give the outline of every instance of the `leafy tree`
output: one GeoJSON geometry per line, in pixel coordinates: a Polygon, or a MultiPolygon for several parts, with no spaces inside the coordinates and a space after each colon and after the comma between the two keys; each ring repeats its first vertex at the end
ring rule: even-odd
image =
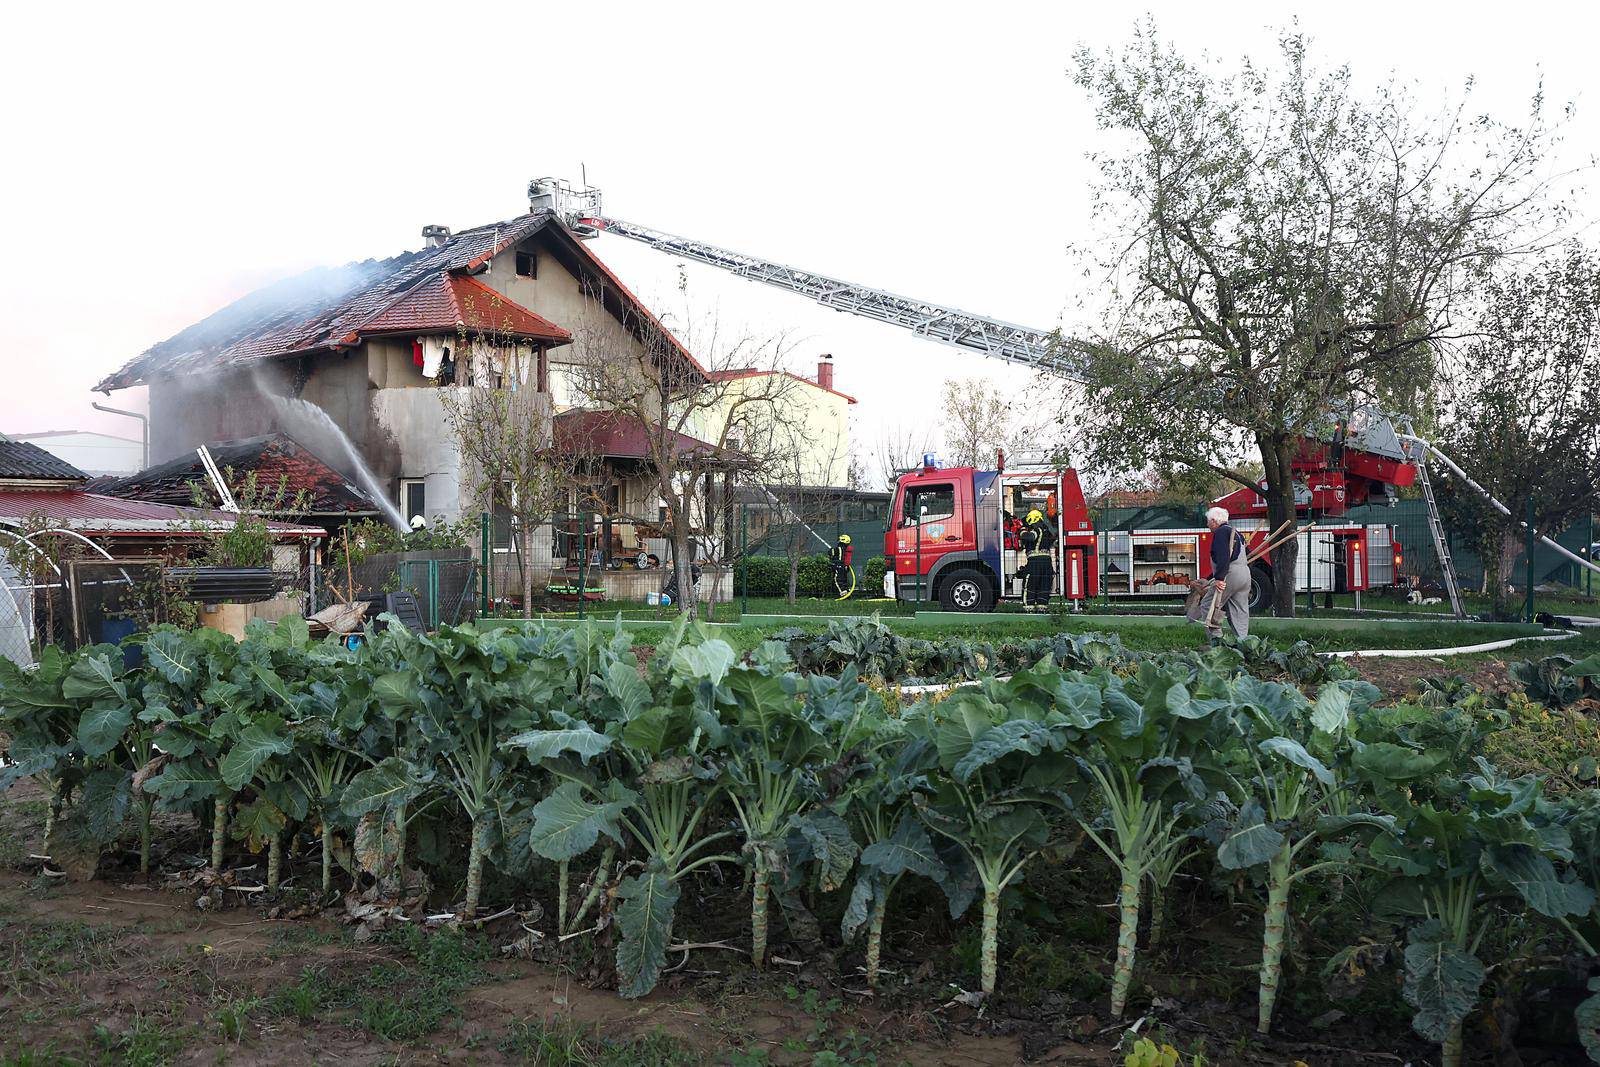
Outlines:
{"type": "Polygon", "coordinates": [[[1511,594],[1514,562],[1524,549],[1528,500],[1532,499],[1535,530],[1552,537],[1600,508],[1600,377],[1594,369],[1600,357],[1600,255],[1573,243],[1556,255],[1500,273],[1484,286],[1478,333],[1448,360],[1451,391],[1440,433],[1443,450],[1511,511],[1504,516],[1459,478],[1448,475],[1439,481],[1482,559],[1497,616],[1515,615],[1511,594]]]}
{"type": "MultiPolygon", "coordinates": [[[[1246,63],[1231,75],[1176,53],[1147,22],[1121,53],[1078,53],[1075,81],[1093,100],[1100,125],[1117,147],[1091,156],[1101,169],[1096,208],[1105,225],[1106,327],[1092,344],[1073,344],[1086,386],[1064,418],[1092,469],[1125,472],[1182,467],[1207,469],[1253,489],[1257,482],[1242,465],[1252,454],[1260,459],[1271,528],[1295,516],[1292,464],[1303,438],[1326,439],[1336,411],[1356,400],[1373,399],[1410,411],[1432,378],[1438,345],[1456,333],[1453,318],[1497,258],[1559,221],[1560,209],[1545,198],[1545,158],[1553,138],[1538,105],[1520,128],[1455,111],[1427,115],[1392,81],[1367,98],[1357,93],[1349,69],[1318,70],[1302,35],[1285,33],[1273,68],[1246,63]]],[[[1293,574],[1297,548],[1293,539],[1273,555],[1277,574],[1293,574]]],[[[1276,613],[1293,614],[1293,582],[1276,585],[1276,613]]]]}

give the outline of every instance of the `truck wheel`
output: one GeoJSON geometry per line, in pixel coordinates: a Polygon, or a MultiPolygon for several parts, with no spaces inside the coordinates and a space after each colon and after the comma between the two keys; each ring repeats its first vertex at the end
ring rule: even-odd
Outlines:
{"type": "Polygon", "coordinates": [[[938,593],[938,600],[942,610],[966,612],[989,612],[994,604],[994,590],[988,578],[978,571],[965,569],[953,573],[942,581],[938,593]]]}
{"type": "Polygon", "coordinates": [[[1268,568],[1259,565],[1251,566],[1251,590],[1248,608],[1250,615],[1258,616],[1267,614],[1273,605],[1275,586],[1273,574],[1268,568]]]}

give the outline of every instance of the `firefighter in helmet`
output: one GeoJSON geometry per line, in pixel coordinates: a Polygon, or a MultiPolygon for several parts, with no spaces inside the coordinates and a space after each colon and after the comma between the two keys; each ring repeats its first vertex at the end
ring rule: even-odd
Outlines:
{"type": "Polygon", "coordinates": [[[1046,610],[1053,584],[1056,534],[1039,509],[1032,509],[1027,513],[1019,540],[1021,550],[1026,554],[1026,562],[1022,571],[1025,576],[1024,611],[1031,613],[1046,610]]]}
{"type": "Polygon", "coordinates": [[[843,598],[851,593],[854,587],[854,574],[852,566],[853,552],[851,537],[847,534],[841,533],[829,553],[835,585],[843,598]]]}

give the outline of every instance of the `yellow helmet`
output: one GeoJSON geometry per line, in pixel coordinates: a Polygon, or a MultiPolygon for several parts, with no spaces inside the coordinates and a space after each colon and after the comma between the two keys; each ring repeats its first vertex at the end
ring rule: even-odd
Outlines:
{"type": "Polygon", "coordinates": [[[851,544],[851,537],[847,534],[839,534],[838,543],[845,545],[851,544]]]}
{"type": "Polygon", "coordinates": [[[1037,509],[1031,509],[1028,513],[1025,519],[1026,523],[1032,525],[1041,523],[1044,518],[1043,513],[1037,509]]]}

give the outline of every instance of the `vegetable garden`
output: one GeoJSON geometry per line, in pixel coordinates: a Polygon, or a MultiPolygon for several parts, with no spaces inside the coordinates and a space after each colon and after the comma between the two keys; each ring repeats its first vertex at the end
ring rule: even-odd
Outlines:
{"type": "MultiPolygon", "coordinates": [[[[676,626],[643,662],[621,627],[447,628],[429,637],[385,627],[356,650],[310,640],[301,621],[289,620],[236,641],[213,631],[160,628],[121,647],[48,650],[33,671],[0,661],[0,731],[8,738],[0,787],[32,778],[50,799],[45,847],[129,858],[147,875],[157,867],[163,813],[191,813],[209,835],[208,880],[219,887],[242,854],[258,857],[266,893],[332,902],[354,881],[398,900],[420,892],[467,924],[537,898],[554,903],[539,934],[554,944],[605,946],[614,987],[625,999],[649,995],[679,949],[686,891],[699,883],[743,884],[745,944],[754,969],[770,967],[773,924],[782,922],[794,940],[823,920],[831,932],[811,939],[859,952],[866,983],[890,992],[894,935],[933,908],[977,931],[977,1001],[1004,992],[1004,970],[1029,947],[1014,931],[1041,907],[1037,887],[1067,869],[1089,873],[1089,893],[1114,909],[1104,936],[1072,947],[1104,977],[1104,1011],[1129,1024],[1145,1011],[1158,980],[1140,964],[1168,935],[1176,897],[1250,903],[1256,1030],[1269,1035],[1294,983],[1301,1015],[1331,974],[1389,967],[1414,1029],[1449,1064],[1464,1063],[1487,998],[1516,990],[1562,1004],[1564,1040],[1600,1063],[1600,797],[1592,752],[1563,767],[1561,788],[1497,767],[1495,741],[1513,716],[1472,686],[1435,684],[1414,701],[1394,703],[1338,662],[1254,640],[1198,652],[1136,652],[1111,635],[1067,634],[996,643],[910,640],[868,620],[777,634],[745,656],[701,626],[676,626]],[[912,677],[963,682],[917,696],[884,684],[912,677]]],[[[1548,707],[1600,714],[1600,655],[1548,657],[1518,669],[1530,694],[1548,707]]]]}

